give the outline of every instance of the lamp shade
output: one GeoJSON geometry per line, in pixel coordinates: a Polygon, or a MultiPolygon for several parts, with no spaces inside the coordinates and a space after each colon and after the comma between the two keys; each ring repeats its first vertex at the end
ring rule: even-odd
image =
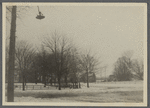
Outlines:
{"type": "Polygon", "coordinates": [[[42,19],[46,18],[44,17],[46,16],[37,15],[36,18],[41,20],[42,19]]]}

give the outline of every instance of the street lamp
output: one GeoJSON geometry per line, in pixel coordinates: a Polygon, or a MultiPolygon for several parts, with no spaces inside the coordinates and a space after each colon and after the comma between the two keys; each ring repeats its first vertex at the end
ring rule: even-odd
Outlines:
{"type": "Polygon", "coordinates": [[[37,6],[38,8],[39,15],[36,16],[36,18],[40,20],[45,18],[45,16],[42,16],[44,15],[40,12],[39,7],[40,6],[37,6]]]}

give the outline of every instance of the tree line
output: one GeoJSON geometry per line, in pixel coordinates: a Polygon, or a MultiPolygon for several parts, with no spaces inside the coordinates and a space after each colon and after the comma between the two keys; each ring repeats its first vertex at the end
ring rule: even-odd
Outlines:
{"type": "MultiPolygon", "coordinates": [[[[81,77],[86,77],[87,87],[89,87],[89,74],[93,73],[94,75],[96,71],[97,71],[99,62],[98,59],[89,52],[87,53],[81,54],[75,46],[72,41],[69,40],[69,39],[62,35],[57,33],[58,32],[55,32],[43,39],[42,42],[41,48],[36,48],[39,50],[37,50],[30,44],[26,41],[22,40],[23,41],[17,41],[15,51],[16,49],[15,60],[15,66],[18,70],[19,80],[19,82],[22,82],[23,88],[23,90],[25,90],[25,86],[27,82],[32,82],[36,83],[43,82],[45,88],[49,82],[50,85],[57,85],[60,91],[62,86],[66,86],[67,87],[71,82],[74,86],[78,86],[80,89],[80,85],[81,77]]],[[[6,68],[7,66],[7,59],[6,61],[6,68]]]]}
{"type": "Polygon", "coordinates": [[[137,59],[132,59],[132,56],[133,52],[131,51],[126,51],[122,56],[118,58],[114,65],[114,66],[113,74],[114,78],[113,80],[120,81],[129,81],[134,79],[143,80],[144,69],[144,65],[142,59],[141,61],[137,59]]]}

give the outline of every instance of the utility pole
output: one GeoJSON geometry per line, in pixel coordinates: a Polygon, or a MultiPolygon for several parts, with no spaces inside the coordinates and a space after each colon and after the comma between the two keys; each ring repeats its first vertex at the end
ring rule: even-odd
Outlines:
{"type": "Polygon", "coordinates": [[[105,80],[107,83],[106,78],[106,65],[105,68],[105,80]]]}
{"type": "MultiPolygon", "coordinates": [[[[89,71],[86,65],[87,71],[87,88],[89,88],[89,71]]],[[[89,55],[87,55],[88,60],[89,59],[89,55]]]]}
{"type": "Polygon", "coordinates": [[[10,37],[9,52],[9,61],[8,66],[9,64],[8,69],[8,80],[7,95],[7,101],[10,102],[14,102],[14,77],[15,63],[15,41],[16,27],[16,12],[17,6],[13,6],[12,8],[11,19],[11,24],[10,37]]]}
{"type": "Polygon", "coordinates": [[[102,80],[102,78],[103,66],[100,71],[100,79],[99,84],[102,80]]]}

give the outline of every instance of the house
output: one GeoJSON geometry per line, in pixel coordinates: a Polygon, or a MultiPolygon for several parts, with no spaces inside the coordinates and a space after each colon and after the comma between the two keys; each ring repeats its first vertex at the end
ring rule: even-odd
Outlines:
{"type": "Polygon", "coordinates": [[[116,81],[116,79],[114,75],[109,75],[108,81],[116,81]]]}
{"type": "MultiPolygon", "coordinates": [[[[90,82],[96,82],[96,77],[95,73],[91,72],[90,71],[88,75],[89,81],[90,82]]],[[[82,74],[80,81],[83,82],[87,82],[87,73],[83,73],[85,74],[82,74]]]]}

